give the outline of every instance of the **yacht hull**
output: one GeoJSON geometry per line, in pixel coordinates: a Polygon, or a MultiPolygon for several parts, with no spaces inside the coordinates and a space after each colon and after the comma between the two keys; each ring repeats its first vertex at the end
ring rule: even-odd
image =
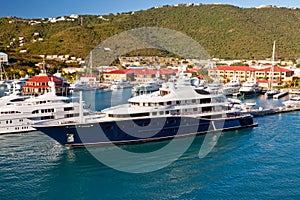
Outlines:
{"type": "Polygon", "coordinates": [[[171,139],[175,137],[183,137],[209,133],[212,132],[236,129],[257,126],[257,123],[253,122],[253,118],[250,114],[246,116],[234,116],[216,119],[200,119],[192,117],[170,117],[162,118],[142,119],[132,120],[116,121],[92,123],[60,125],[61,124],[51,125],[35,125],[35,128],[62,144],[71,147],[76,147],[100,145],[123,144],[127,144],[147,142],[161,140],[171,139]]]}

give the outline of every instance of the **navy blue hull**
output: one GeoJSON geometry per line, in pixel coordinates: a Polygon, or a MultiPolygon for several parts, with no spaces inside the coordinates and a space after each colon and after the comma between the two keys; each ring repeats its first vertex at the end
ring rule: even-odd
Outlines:
{"type": "Polygon", "coordinates": [[[147,119],[129,120],[118,122],[113,121],[109,122],[94,123],[77,125],[66,125],[44,126],[40,126],[34,127],[60,143],[64,145],[71,146],[96,145],[104,145],[113,143],[117,144],[145,142],[159,140],[170,139],[174,137],[183,137],[198,134],[205,134],[210,132],[235,129],[255,126],[258,124],[253,122],[252,116],[240,116],[236,117],[231,117],[224,119],[197,119],[190,117],[175,117],[159,118],[147,119]]]}

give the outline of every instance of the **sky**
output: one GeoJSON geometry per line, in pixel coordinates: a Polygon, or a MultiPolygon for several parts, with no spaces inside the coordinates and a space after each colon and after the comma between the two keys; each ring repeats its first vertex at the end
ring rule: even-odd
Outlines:
{"type": "Polygon", "coordinates": [[[71,14],[82,14],[103,15],[111,13],[119,13],[132,11],[145,10],[155,6],[172,5],[183,3],[211,4],[216,3],[228,4],[243,7],[256,7],[262,5],[273,5],[287,7],[295,7],[300,8],[300,0],[5,0],[0,2],[0,17],[9,16],[13,16],[25,18],[45,18],[63,16],[68,16],[71,14]]]}

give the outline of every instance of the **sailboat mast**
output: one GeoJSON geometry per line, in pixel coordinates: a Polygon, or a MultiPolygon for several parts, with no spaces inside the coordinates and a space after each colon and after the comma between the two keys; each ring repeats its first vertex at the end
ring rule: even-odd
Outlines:
{"type": "Polygon", "coordinates": [[[2,74],[2,63],[0,59],[0,81],[4,80],[3,79],[2,74]]]}
{"type": "Polygon", "coordinates": [[[272,88],[273,81],[274,67],[275,55],[275,51],[276,41],[274,41],[273,45],[272,60],[271,66],[272,64],[271,69],[271,75],[270,73],[271,77],[271,81],[270,84],[271,90],[272,88]]]}

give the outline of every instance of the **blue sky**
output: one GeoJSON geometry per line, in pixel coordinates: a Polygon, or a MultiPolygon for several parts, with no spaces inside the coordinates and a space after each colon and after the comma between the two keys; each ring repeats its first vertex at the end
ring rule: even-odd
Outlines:
{"type": "Polygon", "coordinates": [[[87,14],[102,15],[112,13],[134,11],[140,10],[144,10],[155,6],[168,5],[172,5],[182,3],[201,3],[206,4],[219,3],[235,5],[241,7],[255,7],[261,5],[274,5],[288,7],[296,7],[300,8],[300,0],[158,0],[95,0],[5,0],[1,2],[1,6],[0,17],[7,16],[14,16],[26,18],[58,17],[58,16],[74,14],[87,14]]]}

